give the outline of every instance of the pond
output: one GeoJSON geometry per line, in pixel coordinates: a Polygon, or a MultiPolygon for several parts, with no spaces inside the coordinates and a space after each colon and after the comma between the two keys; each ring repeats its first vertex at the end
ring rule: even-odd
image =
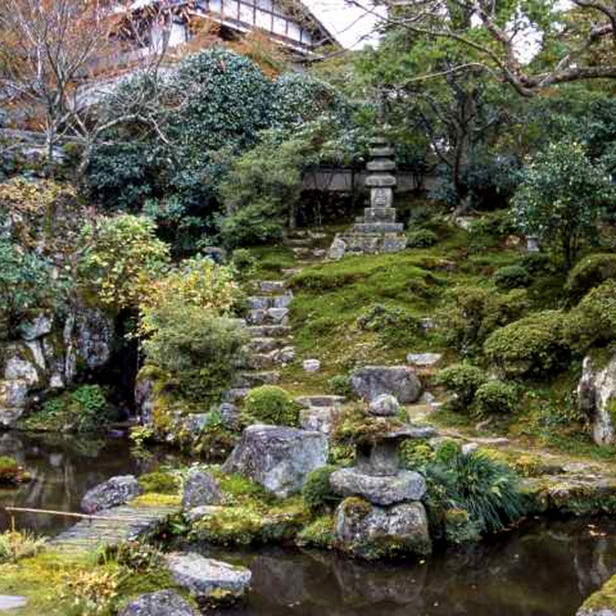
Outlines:
{"type": "MultiPolygon", "coordinates": [[[[177,458],[164,450],[155,450],[149,459],[136,459],[131,453],[129,440],[121,436],[102,435],[95,437],[82,435],[42,434],[15,432],[0,432],[0,456],[7,455],[15,458],[32,476],[32,481],[23,484],[17,489],[6,490],[0,489],[0,506],[11,506],[59,511],[80,512],[80,501],[87,490],[114,475],[129,474],[140,474],[149,471],[156,462],[172,462],[177,458]]],[[[19,513],[14,515],[17,529],[28,528],[46,535],[55,535],[75,522],[74,518],[51,515],[19,513]]],[[[5,512],[0,509],[0,531],[10,527],[11,522],[5,512]]]]}
{"type": "MultiPolygon", "coordinates": [[[[227,616],[432,616],[571,616],[586,597],[616,571],[616,521],[601,518],[592,520],[547,521],[531,520],[518,529],[466,549],[440,552],[422,562],[368,564],[321,552],[271,548],[244,552],[200,549],[205,554],[250,566],[253,572],[253,587],[245,604],[218,612],[227,616]]],[[[13,455],[33,473],[33,481],[13,491],[0,491],[0,504],[79,512],[79,503],[86,490],[113,475],[147,472],[155,462],[173,461],[174,457],[164,450],[156,451],[154,461],[132,457],[127,439],[31,435],[19,433],[0,433],[0,455],[13,455]]],[[[15,520],[18,528],[27,527],[46,534],[55,534],[73,522],[69,518],[41,515],[18,515],[15,520]]],[[[5,528],[10,523],[5,517],[0,522],[5,528]]]]}

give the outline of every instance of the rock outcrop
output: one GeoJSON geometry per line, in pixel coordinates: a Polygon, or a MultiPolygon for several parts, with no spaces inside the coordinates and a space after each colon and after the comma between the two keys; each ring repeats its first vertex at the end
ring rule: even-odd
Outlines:
{"type": "Polygon", "coordinates": [[[612,445],[616,443],[616,354],[602,368],[597,365],[597,361],[590,357],[584,358],[582,375],[577,387],[578,403],[580,407],[589,417],[592,427],[593,440],[600,445],[612,445]]]}
{"type": "Polygon", "coordinates": [[[222,494],[217,482],[209,473],[195,469],[190,471],[185,481],[182,504],[184,510],[188,510],[207,505],[218,505],[222,500],[222,494]]]}
{"type": "Polygon", "coordinates": [[[300,491],[305,477],[311,471],[326,464],[328,449],[327,437],[321,432],[303,430],[284,426],[254,425],[246,428],[240,441],[221,469],[226,473],[238,473],[255,481],[280,498],[285,498],[300,491]]]}
{"type": "Polygon", "coordinates": [[[369,402],[383,394],[388,394],[396,397],[398,401],[404,404],[418,401],[422,391],[421,383],[414,370],[408,366],[401,365],[399,366],[365,366],[354,371],[351,375],[351,385],[356,394],[369,402]]]}
{"type": "Polygon", "coordinates": [[[28,407],[31,401],[38,393],[70,386],[79,371],[94,371],[104,366],[110,359],[114,340],[114,331],[112,319],[101,311],[93,308],[79,307],[63,321],[43,313],[20,325],[20,339],[0,344],[0,427],[12,427],[28,407]]]}
{"type": "Polygon", "coordinates": [[[126,475],[124,476],[115,476],[89,490],[84,496],[81,502],[81,507],[84,512],[91,514],[116,506],[121,505],[138,496],[142,493],[142,489],[136,478],[132,475],[126,475]]]}

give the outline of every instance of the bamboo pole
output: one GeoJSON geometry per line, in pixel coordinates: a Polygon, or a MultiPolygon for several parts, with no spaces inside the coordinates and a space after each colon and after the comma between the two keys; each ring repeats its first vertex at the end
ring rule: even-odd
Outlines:
{"type": "Polygon", "coordinates": [[[50,515],[65,516],[91,520],[125,521],[140,521],[144,518],[136,517],[101,516],[99,515],[74,513],[72,512],[27,508],[8,506],[0,507],[0,508],[8,512],[26,513],[30,513],[50,515]]]}

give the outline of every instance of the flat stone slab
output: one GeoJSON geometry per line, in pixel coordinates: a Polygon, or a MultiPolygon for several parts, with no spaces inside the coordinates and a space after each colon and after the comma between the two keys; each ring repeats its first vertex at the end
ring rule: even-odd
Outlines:
{"type": "Polygon", "coordinates": [[[232,598],[238,598],[242,597],[250,585],[252,574],[250,570],[241,566],[235,566],[225,562],[205,557],[193,552],[175,552],[167,555],[165,559],[171,575],[176,583],[190,591],[197,599],[205,599],[214,594],[219,596],[222,592],[232,598]]]}
{"type": "Polygon", "coordinates": [[[137,480],[133,475],[125,475],[113,477],[87,491],[81,502],[81,507],[84,512],[91,514],[116,506],[121,505],[141,494],[143,490],[137,480]]]}
{"type": "Polygon", "coordinates": [[[436,365],[442,358],[442,354],[438,353],[409,353],[407,356],[407,362],[412,365],[420,367],[430,367],[436,365]]]}
{"type": "Polygon", "coordinates": [[[346,399],[344,396],[330,395],[314,395],[310,396],[299,396],[294,399],[304,407],[339,407],[344,403],[346,399]]]}
{"type": "Polygon", "coordinates": [[[198,614],[188,603],[185,599],[176,592],[172,590],[163,590],[145,594],[140,596],[129,604],[120,612],[118,616],[198,616],[198,614]]]}
{"type": "Polygon", "coordinates": [[[0,611],[5,611],[12,610],[26,606],[27,602],[27,598],[25,597],[18,596],[0,595],[0,611]]]}
{"type": "Polygon", "coordinates": [[[396,475],[384,476],[374,476],[363,473],[354,468],[345,468],[335,471],[330,477],[330,482],[334,490],[344,497],[359,496],[376,505],[390,505],[406,501],[419,501],[426,492],[426,484],[424,479],[420,474],[413,471],[399,471],[396,475]]]}

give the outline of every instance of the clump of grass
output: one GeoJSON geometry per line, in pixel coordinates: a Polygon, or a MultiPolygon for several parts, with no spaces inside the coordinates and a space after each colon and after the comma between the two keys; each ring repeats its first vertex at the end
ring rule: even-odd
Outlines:
{"type": "Polygon", "coordinates": [[[0,563],[12,562],[16,562],[20,559],[30,557],[35,555],[44,549],[47,539],[36,535],[27,530],[23,531],[10,530],[0,534],[0,563]]]}

